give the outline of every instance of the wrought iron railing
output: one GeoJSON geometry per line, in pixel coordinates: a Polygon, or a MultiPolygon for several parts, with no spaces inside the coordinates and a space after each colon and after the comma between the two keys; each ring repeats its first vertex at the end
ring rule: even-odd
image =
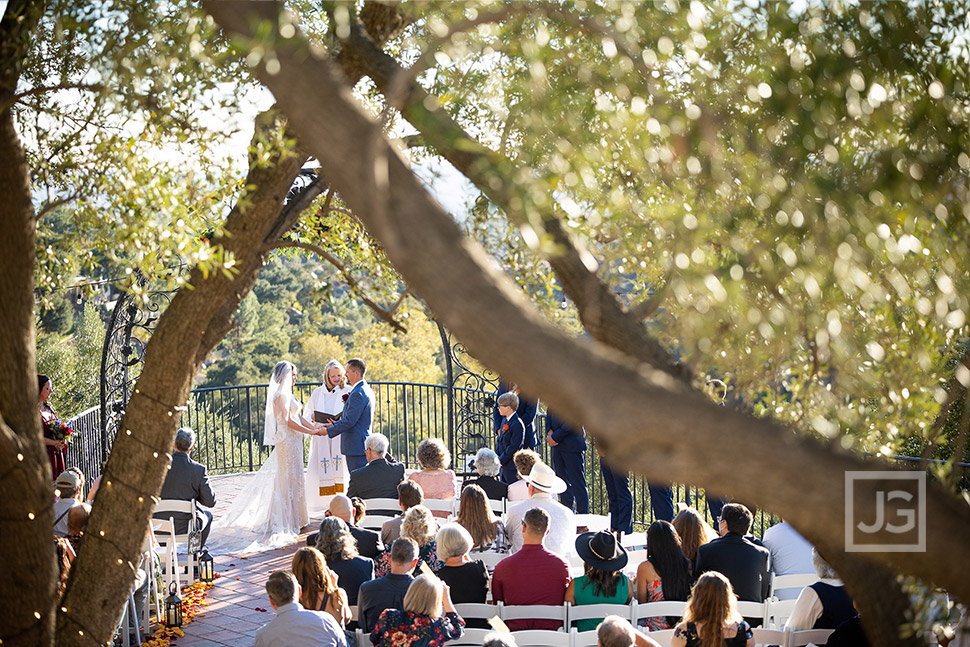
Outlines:
{"type": "MultiPolygon", "coordinates": [[[[440,438],[452,450],[454,470],[466,475],[468,461],[481,446],[494,446],[491,412],[495,393],[474,389],[399,382],[371,382],[375,395],[375,428],[389,437],[391,454],[410,468],[418,468],[415,455],[418,442],[427,437],[440,438]],[[449,419],[449,410],[454,411],[455,420],[449,419]]],[[[193,389],[181,424],[192,427],[198,433],[193,458],[207,466],[211,475],[256,471],[270,454],[270,448],[262,446],[266,385],[193,389]]],[[[82,442],[73,444],[68,453],[68,464],[80,466],[91,482],[101,471],[101,458],[99,409],[95,407],[72,419],[70,425],[80,433],[82,442]]],[[[605,514],[608,508],[604,483],[600,477],[599,458],[590,439],[590,449],[586,454],[586,470],[591,512],[605,514]]],[[[644,478],[636,476],[631,478],[635,526],[642,531],[653,519],[648,486],[644,478]]],[[[703,489],[689,485],[674,485],[674,501],[691,504],[712,522],[703,489]]],[[[778,518],[765,511],[756,511],[754,531],[758,536],[778,518]]],[[[908,457],[892,457],[905,469],[925,469],[925,461],[908,457]]],[[[304,403],[319,383],[302,383],[295,386],[296,396],[304,403]]],[[[962,489],[967,489],[970,464],[960,464],[962,489]]],[[[538,436],[545,438],[546,417],[540,414],[536,421],[538,436]]],[[[548,444],[542,442],[538,451],[550,461],[548,444]]],[[[305,441],[305,452],[310,444],[308,437],[305,441]]]]}
{"type": "Polygon", "coordinates": [[[102,455],[107,454],[107,448],[102,448],[102,436],[100,432],[101,406],[96,405],[75,416],[65,423],[75,431],[74,440],[68,445],[66,463],[68,467],[78,467],[86,476],[86,489],[101,474],[102,466],[102,455]]]}

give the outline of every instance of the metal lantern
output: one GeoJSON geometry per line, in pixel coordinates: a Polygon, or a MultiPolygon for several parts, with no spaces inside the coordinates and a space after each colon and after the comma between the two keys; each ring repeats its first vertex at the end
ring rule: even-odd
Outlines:
{"type": "Polygon", "coordinates": [[[199,558],[199,572],[201,581],[207,583],[213,582],[214,578],[214,560],[205,547],[204,546],[202,554],[199,558]]]}
{"type": "Polygon", "coordinates": [[[182,604],[182,600],[177,596],[177,585],[173,581],[170,585],[170,593],[166,600],[165,608],[166,616],[166,625],[169,627],[179,627],[183,625],[182,604]]]}

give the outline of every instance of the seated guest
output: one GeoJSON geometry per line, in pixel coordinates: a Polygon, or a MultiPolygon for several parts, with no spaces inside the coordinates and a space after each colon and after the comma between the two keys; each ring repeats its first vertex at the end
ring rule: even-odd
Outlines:
{"type": "MultiPolygon", "coordinates": [[[[347,496],[338,494],[332,497],[325,517],[337,517],[346,523],[351,534],[355,538],[358,554],[371,559],[377,558],[384,550],[384,545],[379,534],[375,531],[361,528],[356,525],[358,519],[356,506],[347,496]]],[[[317,541],[318,533],[312,533],[307,538],[306,542],[308,546],[314,546],[317,541]]]]}
{"type": "Polygon", "coordinates": [[[374,563],[372,559],[359,555],[354,538],[345,522],[338,517],[326,517],[321,524],[316,547],[323,555],[329,568],[337,575],[339,585],[347,593],[348,603],[353,606],[357,604],[358,591],[361,584],[374,578],[374,563]]]}
{"type": "Polygon", "coordinates": [[[598,643],[598,647],[642,647],[660,647],[658,643],[645,634],[636,630],[626,619],[616,615],[606,616],[596,628],[598,643]]]}
{"type": "Polygon", "coordinates": [[[374,498],[395,498],[397,494],[397,487],[404,479],[405,466],[401,463],[392,463],[388,458],[387,454],[389,442],[385,435],[378,433],[372,433],[364,440],[365,457],[368,461],[367,465],[351,473],[348,487],[347,496],[365,499],[374,498]]]}
{"type": "Polygon", "coordinates": [[[483,639],[482,647],[518,647],[515,640],[510,633],[493,632],[486,633],[483,639]]]}
{"type": "MultiPolygon", "coordinates": [[[[584,575],[570,582],[565,593],[565,601],[573,605],[608,604],[628,604],[633,600],[634,587],[622,570],[626,566],[628,559],[626,551],[617,541],[615,536],[608,531],[582,533],[575,541],[576,552],[584,561],[584,575]]],[[[594,630],[603,618],[577,620],[573,625],[581,632],[594,630]]]]}
{"type": "MultiPolygon", "coordinates": [[[[537,604],[542,605],[563,605],[570,578],[568,564],[561,555],[551,552],[542,545],[549,530],[550,516],[543,508],[534,507],[525,512],[521,521],[523,544],[519,551],[499,562],[494,571],[492,582],[493,601],[513,605],[537,604]]],[[[505,622],[511,630],[540,629],[558,630],[563,623],[550,619],[518,619],[505,622]]]]}
{"type": "MultiPolygon", "coordinates": [[[[636,577],[638,602],[645,603],[668,600],[677,601],[686,601],[690,593],[690,564],[683,553],[680,540],[672,524],[665,521],[654,521],[647,530],[647,559],[638,566],[636,577]]],[[[657,616],[640,619],[640,625],[651,631],[671,629],[676,623],[678,618],[657,616]]]]}
{"type": "Polygon", "coordinates": [[[403,601],[403,610],[387,609],[380,616],[370,638],[372,645],[383,647],[433,647],[458,638],[463,635],[464,620],[456,613],[449,594],[449,587],[433,575],[422,575],[412,581],[403,601]]]}
{"type": "Polygon", "coordinates": [[[79,550],[84,532],[90,515],[91,505],[87,503],[70,508],[68,515],[68,533],[66,538],[70,543],[75,552],[79,550]]]}
{"type": "Polygon", "coordinates": [[[418,546],[412,539],[402,537],[395,540],[390,546],[390,572],[386,575],[362,584],[358,595],[359,623],[363,632],[368,633],[373,631],[379,617],[387,609],[401,609],[407,591],[413,579],[412,572],[418,563],[418,546]]]}
{"type": "Polygon", "coordinates": [[[328,568],[323,554],[314,547],[304,547],[297,550],[293,557],[291,567],[300,587],[299,603],[306,609],[324,611],[331,614],[343,628],[351,619],[352,615],[350,610],[346,592],[338,586],[337,575],[328,568]]]}
{"type": "Polygon", "coordinates": [[[829,637],[824,647],[869,647],[870,643],[864,631],[860,617],[857,615],[854,616],[840,624],[829,637]]]}
{"type": "Polygon", "coordinates": [[[266,584],[266,589],[271,605],[276,612],[276,618],[255,633],[255,647],[347,647],[345,634],[335,619],[327,612],[304,609],[299,602],[299,585],[293,573],[278,570],[270,575],[266,584]]]}
{"type": "MultiPolygon", "coordinates": [[[[768,548],[771,556],[770,565],[771,571],[775,576],[814,573],[812,544],[805,539],[786,522],[782,522],[769,528],[764,532],[763,543],[764,547],[768,548]]],[[[797,589],[775,589],[775,596],[782,600],[796,599],[798,593],[797,589]]]]}
{"type": "Polygon", "coordinates": [[[83,505],[79,498],[82,496],[83,478],[78,470],[72,468],[64,471],[59,474],[55,483],[55,490],[60,498],[54,502],[54,518],[53,533],[55,537],[68,537],[68,516],[72,508],[83,505]]]}
{"type": "MultiPolygon", "coordinates": [[[[419,549],[419,561],[424,562],[435,572],[443,565],[437,558],[435,536],[437,528],[434,518],[428,509],[422,505],[411,507],[405,514],[401,527],[401,536],[414,540],[419,549]]],[[[390,558],[389,553],[386,549],[376,561],[376,575],[383,576],[390,572],[390,558]]]]}
{"type": "Polygon", "coordinates": [[[472,536],[474,550],[479,551],[489,550],[496,552],[507,552],[509,547],[505,527],[499,518],[494,515],[484,491],[478,485],[471,485],[463,490],[456,522],[462,525],[472,536]]]}
{"type": "Polygon", "coordinates": [[[516,452],[513,457],[513,462],[515,465],[519,480],[508,486],[508,501],[520,501],[529,498],[527,481],[523,480],[530,474],[533,467],[537,462],[541,462],[541,456],[533,450],[528,449],[524,449],[516,452]]]}
{"type": "Polygon", "coordinates": [[[411,507],[422,504],[424,499],[423,492],[420,485],[410,480],[404,480],[397,486],[397,495],[400,508],[402,512],[392,519],[386,521],[382,524],[381,537],[385,545],[388,546],[396,539],[400,536],[400,530],[404,515],[411,507]]]}
{"type": "Polygon", "coordinates": [[[813,547],[812,553],[813,565],[819,580],[801,591],[784,627],[793,631],[813,629],[834,629],[847,620],[857,615],[852,601],[845,589],[843,583],[836,572],[819,554],[813,547]]]}
{"type": "Polygon", "coordinates": [[[57,597],[58,601],[62,597],[70,574],[70,570],[74,557],[74,553],[70,544],[66,538],[54,537],[56,553],[56,563],[58,571],[57,582],[57,597]]]}
{"type": "Polygon", "coordinates": [[[695,508],[687,506],[683,506],[675,517],[672,523],[681,541],[681,547],[690,564],[693,573],[693,565],[696,560],[698,547],[718,538],[717,532],[709,525],[695,508]]]}
{"type": "Polygon", "coordinates": [[[475,468],[479,476],[463,483],[463,488],[474,484],[482,488],[490,500],[501,500],[507,498],[508,485],[498,479],[501,467],[497,454],[489,448],[480,448],[476,454],[475,461],[475,468]]]}
{"type": "MultiPolygon", "coordinates": [[[[472,561],[469,556],[472,545],[472,537],[465,528],[456,523],[447,523],[438,531],[436,540],[438,559],[445,563],[435,574],[450,587],[452,600],[457,603],[485,603],[488,590],[488,574],[483,561],[472,561]]],[[[480,624],[480,628],[487,628],[487,623],[480,624]]]]}
{"type": "Polygon", "coordinates": [[[552,552],[564,556],[573,551],[576,528],[575,518],[571,510],[559,503],[553,496],[565,491],[566,483],[556,476],[552,469],[543,463],[536,463],[526,480],[529,488],[530,498],[511,507],[506,516],[506,529],[508,533],[512,552],[517,551],[523,544],[521,522],[526,512],[532,508],[539,507],[546,511],[550,518],[549,531],[545,541],[546,548],[552,552]]]}
{"type": "MultiPolygon", "coordinates": [[[[195,499],[198,505],[212,508],[217,501],[209,483],[205,466],[192,460],[190,454],[194,446],[196,436],[192,428],[182,427],[175,434],[175,450],[160,493],[160,499],[187,501],[195,499]]],[[[204,546],[210,533],[213,516],[210,511],[197,508],[196,521],[196,528],[200,530],[202,543],[204,546]]],[[[160,513],[156,518],[165,519],[170,517],[174,520],[176,534],[187,533],[191,515],[187,513],[160,513]]]]}
{"type": "MultiPolygon", "coordinates": [[[[457,494],[457,480],[454,471],[450,470],[451,454],[440,439],[431,438],[420,441],[416,454],[418,461],[423,470],[409,474],[408,479],[420,484],[425,497],[431,499],[446,500],[455,498],[457,494]]],[[[446,511],[435,511],[433,515],[443,518],[449,516],[446,511]]]]}
{"type": "Polygon", "coordinates": [[[712,645],[722,645],[726,647],[755,647],[755,642],[752,630],[748,623],[742,619],[736,608],[736,597],[729,580],[719,573],[710,572],[701,575],[693,589],[683,621],[676,625],[671,643],[672,647],[698,647],[712,645]]]}
{"type": "Polygon", "coordinates": [[[724,575],[731,582],[732,588],[740,600],[761,602],[768,596],[770,583],[768,564],[770,556],[767,549],[755,545],[743,537],[748,532],[753,516],[746,506],[735,502],[724,505],[719,522],[721,537],[702,546],[698,550],[694,572],[699,575],[709,571],[716,571],[724,575]]]}

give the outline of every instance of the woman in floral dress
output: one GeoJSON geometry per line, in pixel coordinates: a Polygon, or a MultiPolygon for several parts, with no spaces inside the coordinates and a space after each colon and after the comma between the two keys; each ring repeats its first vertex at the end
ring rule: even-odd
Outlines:
{"type": "Polygon", "coordinates": [[[382,612],[370,637],[372,644],[378,647],[439,647],[448,641],[460,638],[463,634],[464,620],[456,613],[451,600],[449,587],[436,577],[431,575],[421,575],[412,582],[404,598],[402,610],[388,609],[382,612]]]}

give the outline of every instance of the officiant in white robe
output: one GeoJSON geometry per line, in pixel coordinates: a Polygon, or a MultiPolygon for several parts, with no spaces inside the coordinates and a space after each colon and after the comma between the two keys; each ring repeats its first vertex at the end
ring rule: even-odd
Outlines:
{"type": "MultiPolygon", "coordinates": [[[[344,458],[340,451],[341,437],[330,438],[323,435],[311,437],[306,476],[306,496],[309,513],[313,515],[326,511],[333,494],[345,494],[349,480],[349,475],[344,458]]],[[[330,359],[324,372],[324,384],[314,390],[304,408],[304,417],[313,421],[315,413],[336,415],[341,413],[352,387],[347,384],[341,363],[330,359]]]]}

